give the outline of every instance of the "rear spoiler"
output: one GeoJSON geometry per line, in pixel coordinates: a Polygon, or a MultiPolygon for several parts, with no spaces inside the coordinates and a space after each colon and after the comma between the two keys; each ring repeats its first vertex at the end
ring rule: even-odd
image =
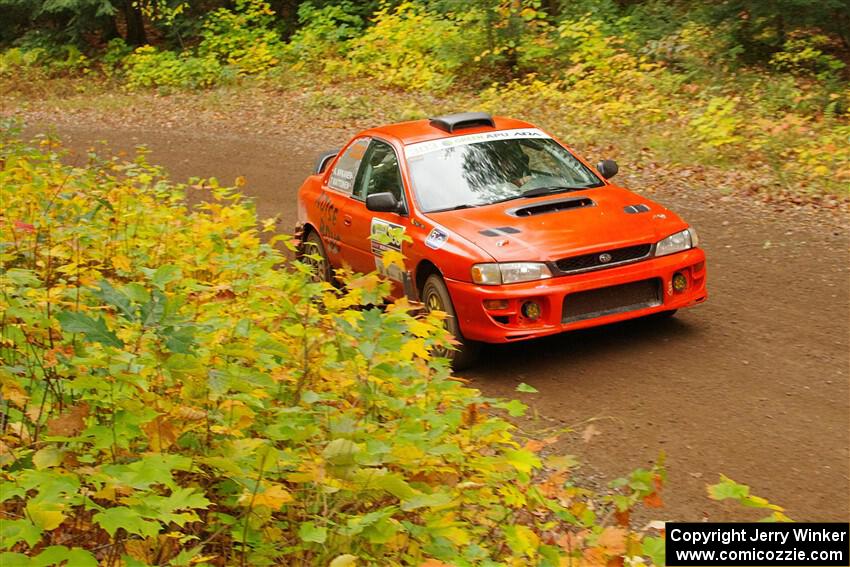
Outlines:
{"type": "Polygon", "coordinates": [[[336,149],[330,150],[324,152],[320,154],[317,160],[314,170],[314,174],[320,174],[324,172],[327,165],[340,153],[340,148],[336,149]]]}

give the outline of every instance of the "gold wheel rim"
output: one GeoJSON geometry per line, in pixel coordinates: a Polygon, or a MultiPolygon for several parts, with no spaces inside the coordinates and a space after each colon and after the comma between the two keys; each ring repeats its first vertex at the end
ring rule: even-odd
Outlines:
{"type": "Polygon", "coordinates": [[[311,268],[311,280],[315,282],[322,282],[326,281],[326,260],[322,254],[320,248],[313,242],[308,242],[306,248],[306,254],[314,254],[322,256],[322,260],[318,260],[305,256],[304,260],[311,268]]]}
{"type": "MultiPolygon", "coordinates": [[[[425,299],[425,304],[428,311],[441,311],[446,312],[446,311],[439,296],[436,291],[430,290],[425,299]]],[[[435,356],[450,358],[454,351],[445,347],[433,347],[432,351],[435,356]]],[[[451,330],[448,325],[448,319],[446,318],[442,320],[442,325],[445,330],[451,333],[451,330]]],[[[452,316],[447,313],[447,317],[452,316]]]]}

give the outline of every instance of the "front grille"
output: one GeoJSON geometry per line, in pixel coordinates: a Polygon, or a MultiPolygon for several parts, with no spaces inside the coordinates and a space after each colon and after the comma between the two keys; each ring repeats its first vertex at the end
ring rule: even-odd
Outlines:
{"type": "Polygon", "coordinates": [[[660,277],[630,283],[584,291],[567,295],[563,300],[562,322],[567,323],[660,305],[662,301],[662,285],[660,277]]]}
{"type": "Polygon", "coordinates": [[[556,262],[557,268],[563,273],[570,273],[604,268],[610,266],[620,263],[637,260],[648,256],[651,250],[651,244],[641,244],[617,249],[597,252],[562,259],[556,262]],[[610,255],[610,259],[604,262],[599,257],[604,254],[610,255]]]}

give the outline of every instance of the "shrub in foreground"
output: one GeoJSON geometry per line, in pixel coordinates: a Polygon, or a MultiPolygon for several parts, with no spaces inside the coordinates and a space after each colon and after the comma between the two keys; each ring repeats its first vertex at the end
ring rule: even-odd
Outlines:
{"type": "Polygon", "coordinates": [[[431,359],[430,347],[448,339],[437,314],[419,315],[403,300],[380,309],[389,287],[375,275],[350,277],[344,293],[311,280],[307,266],[285,260],[271,242],[262,243],[252,207],[231,189],[209,182],[177,187],[141,158],[131,163],[95,159],[84,168],[64,166],[48,141],[40,151],[8,138],[0,143],[0,188],[4,205],[0,222],[0,386],[2,393],[2,436],[0,440],[0,563],[22,565],[67,561],[74,565],[307,565],[420,564],[428,559],[459,565],[526,564],[557,565],[568,555],[596,564],[659,551],[660,539],[644,537],[628,528],[628,511],[641,500],[656,503],[663,472],[639,470],[606,497],[573,484],[570,459],[540,455],[547,442],[520,440],[510,422],[491,413],[522,414],[521,402],[488,399],[450,375],[444,360],[431,359]],[[190,209],[185,203],[185,192],[201,193],[205,202],[190,209]]]}
{"type": "MultiPolygon", "coordinates": [[[[270,565],[532,565],[663,563],[663,540],[630,529],[630,511],[639,503],[658,507],[663,469],[639,470],[614,482],[604,496],[575,483],[572,457],[544,454],[556,438],[521,439],[510,422],[493,414],[522,416],[524,404],[487,398],[450,375],[445,360],[431,358],[431,347],[449,340],[438,314],[422,315],[403,299],[383,307],[390,287],[376,275],[348,276],[344,292],[314,281],[306,264],[288,261],[274,246],[282,237],[261,241],[253,208],[236,192],[212,181],[177,187],[141,156],[133,162],[92,158],[86,167],[68,167],[52,142],[44,141],[40,150],[0,136],[0,418],[0,564],[5,565],[270,565]],[[204,203],[189,208],[185,192],[200,192],[204,203]]],[[[772,520],[786,519],[781,510],[725,476],[708,495],[770,510],[772,520]]]]}

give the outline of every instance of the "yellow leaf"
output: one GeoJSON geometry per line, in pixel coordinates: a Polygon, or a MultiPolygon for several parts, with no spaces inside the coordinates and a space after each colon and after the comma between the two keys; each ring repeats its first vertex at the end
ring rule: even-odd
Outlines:
{"type": "Polygon", "coordinates": [[[44,530],[52,530],[58,527],[65,519],[65,514],[57,510],[47,510],[42,508],[40,504],[31,501],[27,505],[27,512],[30,518],[36,526],[44,530]]]}
{"type": "Polygon", "coordinates": [[[25,389],[18,384],[14,379],[9,379],[8,381],[4,381],[0,390],[3,398],[10,401],[11,403],[20,408],[24,408],[28,402],[29,398],[25,389]]]}
{"type": "Polygon", "coordinates": [[[410,332],[416,336],[422,338],[426,337],[435,332],[435,328],[433,325],[427,323],[419,320],[412,320],[408,325],[410,332]]]}
{"type": "Polygon", "coordinates": [[[349,554],[344,554],[336,557],[330,562],[329,567],[353,567],[356,563],[357,557],[353,555],[349,554]]]}
{"type": "Polygon", "coordinates": [[[253,506],[266,506],[274,510],[278,510],[286,503],[293,501],[292,495],[284,488],[278,484],[270,484],[262,491],[253,496],[251,492],[246,490],[239,499],[239,503],[246,506],[250,505],[253,497],[253,506]]]}
{"type": "Polygon", "coordinates": [[[33,456],[33,463],[38,470],[57,466],[61,463],[64,456],[64,451],[62,451],[55,446],[48,446],[37,451],[33,456]]]}
{"type": "Polygon", "coordinates": [[[238,400],[224,400],[219,407],[226,417],[229,427],[239,430],[248,428],[253,423],[255,412],[249,408],[246,404],[238,400]]]}
{"type": "Polygon", "coordinates": [[[148,563],[153,561],[153,549],[154,545],[149,537],[145,540],[128,540],[124,542],[124,548],[126,553],[132,558],[143,562],[148,563]]]}
{"type": "Polygon", "coordinates": [[[113,266],[117,269],[127,272],[131,271],[131,266],[130,259],[126,256],[118,254],[120,255],[113,256],[111,260],[113,266]]]}
{"type": "Polygon", "coordinates": [[[404,271],[404,255],[398,251],[392,250],[385,250],[381,256],[381,260],[384,267],[396,266],[404,271]]]}
{"type": "Polygon", "coordinates": [[[406,341],[401,348],[401,354],[404,359],[411,358],[415,355],[420,357],[426,359],[430,356],[430,352],[426,346],[424,340],[419,338],[406,341]]]}
{"type": "Polygon", "coordinates": [[[528,527],[521,525],[509,526],[504,528],[505,533],[508,545],[515,554],[524,555],[532,556],[538,548],[540,543],[539,536],[528,527]]]}
{"type": "Polygon", "coordinates": [[[177,439],[180,433],[175,427],[173,422],[168,415],[159,415],[153,420],[141,426],[141,429],[147,434],[151,450],[156,452],[160,452],[169,448],[177,439]]]}
{"type": "Polygon", "coordinates": [[[247,181],[246,177],[239,175],[241,176],[236,177],[235,181],[235,185],[238,189],[246,185],[247,181]]]}
{"type": "Polygon", "coordinates": [[[469,544],[471,540],[470,534],[466,531],[459,527],[451,526],[452,527],[441,528],[433,531],[433,535],[438,535],[444,537],[453,543],[458,546],[464,546],[469,544]]]}

